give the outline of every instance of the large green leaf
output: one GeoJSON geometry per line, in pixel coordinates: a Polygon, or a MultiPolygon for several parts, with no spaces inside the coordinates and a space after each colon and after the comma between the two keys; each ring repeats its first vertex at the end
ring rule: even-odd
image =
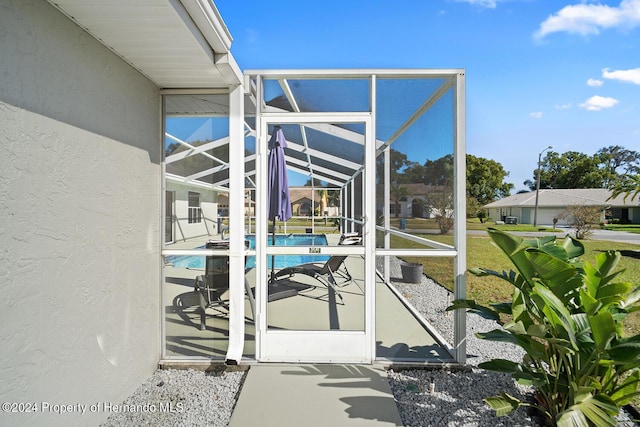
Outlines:
{"type": "Polygon", "coordinates": [[[568,259],[572,259],[577,258],[585,254],[585,249],[583,244],[578,240],[573,238],[568,235],[567,234],[563,240],[562,245],[566,252],[568,259]]]}
{"type": "MultiPolygon", "coordinates": [[[[489,227],[488,232],[490,237],[493,241],[509,258],[524,281],[519,283],[523,285],[526,283],[530,287],[532,285],[531,280],[535,273],[530,263],[526,258],[524,254],[525,247],[521,247],[523,240],[521,238],[489,227]]],[[[519,284],[513,281],[514,285],[518,285],[519,284]]]]}
{"type": "Polygon", "coordinates": [[[508,302],[502,302],[498,303],[491,303],[488,305],[498,313],[502,313],[511,315],[512,313],[512,304],[508,302]]]}
{"type": "Polygon", "coordinates": [[[580,289],[580,297],[582,305],[584,310],[587,314],[592,315],[599,311],[602,305],[594,296],[593,297],[587,288],[584,287],[580,289]]]}
{"type": "Polygon", "coordinates": [[[627,338],[620,338],[612,342],[608,352],[609,356],[615,361],[619,363],[629,363],[640,358],[640,335],[627,338]]]}
{"type": "Polygon", "coordinates": [[[624,271],[612,272],[619,262],[620,256],[619,252],[608,251],[596,255],[596,262],[595,266],[588,263],[585,264],[583,270],[584,281],[587,285],[590,294],[595,297],[599,289],[603,286],[614,281],[617,276],[624,271]]]}
{"type": "Polygon", "coordinates": [[[549,322],[554,329],[559,330],[564,330],[568,339],[571,341],[573,348],[577,350],[577,341],[575,335],[575,326],[571,317],[571,313],[567,309],[562,302],[551,290],[540,284],[536,284],[534,287],[534,296],[538,296],[542,301],[538,304],[544,307],[543,310],[549,322]]]}
{"type": "Polygon", "coordinates": [[[556,239],[555,235],[549,235],[545,236],[532,238],[523,238],[523,244],[527,246],[532,247],[541,248],[547,246],[556,246],[555,243],[556,239]]]}
{"type": "Polygon", "coordinates": [[[558,258],[536,249],[529,249],[526,251],[527,257],[532,263],[536,273],[544,280],[560,283],[569,279],[576,275],[576,268],[572,265],[558,258]]]}
{"type": "Polygon", "coordinates": [[[614,417],[619,411],[617,406],[607,395],[599,394],[593,396],[589,394],[587,397],[572,406],[558,418],[557,426],[561,427],[570,426],[588,426],[587,419],[594,425],[600,427],[612,427],[616,425],[616,421],[614,417]]]}
{"type": "Polygon", "coordinates": [[[627,295],[623,302],[621,303],[621,307],[628,311],[634,306],[638,306],[640,301],[640,287],[636,287],[629,293],[627,295]]]}
{"type": "Polygon", "coordinates": [[[524,239],[517,236],[506,233],[503,232],[494,228],[489,227],[487,231],[490,237],[494,242],[507,256],[511,256],[518,248],[524,239]]]}
{"type": "Polygon", "coordinates": [[[481,277],[493,276],[500,279],[508,282],[514,286],[518,286],[519,280],[518,275],[513,272],[507,272],[505,271],[499,272],[492,270],[483,268],[479,268],[469,268],[468,272],[476,276],[481,277]]]}
{"type": "Polygon", "coordinates": [[[512,374],[520,370],[520,364],[509,360],[503,359],[493,359],[486,362],[483,362],[478,365],[479,368],[497,372],[511,373],[512,374]]]}
{"type": "Polygon", "coordinates": [[[601,353],[608,347],[610,342],[616,337],[616,326],[611,313],[605,311],[589,317],[589,322],[596,347],[601,353]]]}
{"type": "Polygon", "coordinates": [[[602,303],[603,307],[607,307],[611,305],[619,305],[625,298],[627,294],[631,289],[631,284],[622,282],[623,283],[609,283],[599,286],[596,296],[597,299],[602,303]]]}
{"type": "Polygon", "coordinates": [[[497,416],[502,416],[507,415],[517,409],[521,404],[520,400],[508,394],[503,392],[500,396],[496,396],[484,399],[485,401],[491,408],[495,410],[497,416]]]}
{"type": "Polygon", "coordinates": [[[574,322],[575,328],[576,339],[580,344],[580,348],[585,349],[587,353],[591,354],[591,349],[594,343],[592,335],[591,327],[589,321],[589,316],[585,313],[578,313],[571,316],[574,322]]]}
{"type": "Polygon", "coordinates": [[[611,398],[615,401],[618,406],[623,406],[629,403],[638,393],[638,388],[640,385],[640,371],[636,370],[623,381],[615,390],[611,395],[611,398]]]}
{"type": "Polygon", "coordinates": [[[529,326],[534,323],[531,316],[536,314],[529,311],[530,307],[527,306],[527,301],[525,300],[525,296],[518,288],[514,288],[512,295],[511,308],[511,312],[512,318],[514,322],[521,322],[525,328],[529,327],[529,326]]]}
{"type": "Polygon", "coordinates": [[[608,276],[614,270],[618,264],[621,258],[620,252],[610,250],[596,255],[596,263],[598,270],[602,273],[604,277],[608,276]]]}
{"type": "Polygon", "coordinates": [[[457,309],[468,309],[468,311],[478,314],[482,317],[491,320],[499,321],[500,319],[499,313],[487,307],[479,305],[473,300],[454,300],[450,306],[446,308],[446,311],[451,311],[457,309]]]}

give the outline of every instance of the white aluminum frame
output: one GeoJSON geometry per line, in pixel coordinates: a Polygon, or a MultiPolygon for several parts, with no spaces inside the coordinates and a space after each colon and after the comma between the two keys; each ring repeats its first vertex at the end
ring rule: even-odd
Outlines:
{"type": "MultiPolygon", "coordinates": [[[[268,225],[266,192],[262,191],[256,202],[257,219],[256,224],[256,253],[264,255],[256,257],[256,301],[257,311],[256,338],[257,360],[265,362],[350,363],[371,363],[375,356],[375,325],[373,314],[375,303],[375,285],[366,286],[364,306],[364,331],[327,331],[269,330],[267,323],[267,294],[266,290],[268,279],[267,256],[281,254],[308,254],[310,247],[279,247],[267,245],[267,233],[268,225]]],[[[365,124],[365,166],[364,197],[371,198],[364,206],[369,206],[371,210],[366,213],[367,218],[375,219],[375,185],[374,181],[375,161],[375,147],[370,113],[259,113],[256,122],[259,136],[257,142],[258,161],[256,166],[259,182],[267,182],[267,159],[268,125],[272,124],[359,123],[365,124]]],[[[374,257],[366,255],[375,253],[374,222],[365,220],[363,230],[364,246],[346,246],[314,248],[327,255],[359,255],[365,258],[365,283],[371,284],[375,283],[374,257]]],[[[262,86],[259,80],[258,87],[262,86]]]]}
{"type": "MultiPolygon", "coordinates": [[[[365,259],[366,284],[375,283],[375,257],[404,255],[434,257],[454,257],[455,298],[466,298],[466,235],[465,112],[465,75],[463,69],[421,70],[389,69],[355,70],[249,70],[245,72],[244,85],[229,87],[230,111],[229,131],[230,154],[229,197],[230,229],[238,231],[230,234],[231,241],[228,253],[230,260],[231,303],[232,309],[228,352],[226,358],[229,363],[240,362],[244,340],[244,256],[256,254],[256,269],[266,271],[266,256],[283,252],[292,253],[309,249],[268,247],[264,241],[254,250],[246,252],[244,245],[244,193],[245,177],[253,176],[252,171],[245,171],[244,143],[246,124],[244,120],[244,96],[256,97],[256,119],[255,132],[262,135],[256,142],[257,149],[255,177],[264,182],[266,174],[266,131],[268,123],[304,123],[308,122],[337,123],[347,121],[366,123],[365,169],[363,197],[363,220],[354,217],[355,203],[354,179],[337,174],[331,183],[342,187],[343,200],[349,199],[342,206],[342,219],[343,231],[352,231],[354,224],[362,224],[365,237],[363,247],[323,248],[324,253],[362,254],[365,259]],[[454,182],[455,216],[454,247],[423,240],[432,249],[389,249],[390,234],[404,234],[390,229],[389,214],[389,141],[383,142],[375,139],[376,107],[376,82],[377,78],[437,78],[446,80],[407,122],[389,139],[395,139],[424,111],[431,107],[441,95],[452,89],[455,97],[454,126],[454,168],[456,177],[454,182]],[[364,79],[370,79],[370,111],[353,113],[308,113],[282,111],[265,105],[262,96],[263,78],[272,79],[364,79]],[[384,206],[385,220],[383,225],[385,248],[375,249],[375,168],[376,156],[383,150],[387,163],[385,170],[384,206]]],[[[297,344],[299,356],[310,361],[338,362],[325,352],[326,347],[312,347],[320,334],[313,331],[301,331],[297,344]]],[[[375,298],[373,285],[369,285],[365,323],[367,335],[365,356],[343,361],[373,361],[375,357],[375,298]]],[[[465,363],[466,315],[465,310],[457,310],[454,315],[454,358],[459,363],[465,363]]],[[[291,344],[287,332],[268,335],[256,333],[256,357],[258,361],[271,360],[263,356],[272,350],[266,346],[265,335],[275,348],[291,344]]],[[[256,191],[257,218],[256,231],[257,236],[267,236],[266,191],[256,191]]],[[[344,331],[344,337],[335,340],[335,344],[341,346],[353,340],[366,340],[358,335],[344,331]]],[[[266,325],[266,302],[263,297],[256,318],[257,325],[266,325]]],[[[183,90],[163,91],[163,95],[195,93],[207,93],[208,89],[189,89],[183,90]]],[[[162,358],[166,358],[165,318],[162,314],[162,358]]],[[[189,254],[193,251],[162,249],[162,255],[189,254]]],[[[312,171],[318,166],[301,164],[291,166],[312,171]]],[[[209,255],[215,251],[197,250],[192,254],[209,255]]],[[[162,168],[165,179],[181,179],[167,175],[164,162],[162,168]]],[[[287,96],[294,97],[286,83],[283,88],[287,96]]],[[[282,361],[299,361],[295,357],[290,360],[285,357],[282,361]]],[[[329,159],[330,154],[315,153],[329,159]]],[[[164,199],[161,214],[164,219],[164,199]]],[[[257,285],[259,295],[263,286],[257,285]]],[[[329,330],[329,336],[336,335],[329,330]]]]}

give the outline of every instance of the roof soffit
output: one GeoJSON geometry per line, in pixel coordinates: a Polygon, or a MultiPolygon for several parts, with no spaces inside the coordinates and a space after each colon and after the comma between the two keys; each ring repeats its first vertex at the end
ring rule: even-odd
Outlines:
{"type": "Polygon", "coordinates": [[[243,75],[229,51],[232,40],[218,12],[209,0],[48,0],[52,5],[61,11],[86,31],[161,88],[213,88],[241,84],[243,75]]]}

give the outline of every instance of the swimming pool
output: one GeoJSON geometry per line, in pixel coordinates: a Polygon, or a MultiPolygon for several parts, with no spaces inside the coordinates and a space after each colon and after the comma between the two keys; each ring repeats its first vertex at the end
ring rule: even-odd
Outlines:
{"type": "MultiPolygon", "coordinates": [[[[290,234],[288,235],[276,235],[276,246],[328,246],[326,235],[321,234],[290,234]]],[[[323,262],[331,258],[327,255],[311,255],[293,254],[291,255],[277,255],[273,257],[275,265],[274,267],[279,269],[312,262],[323,262]]],[[[165,262],[171,264],[176,268],[199,269],[204,270],[205,262],[205,256],[174,256],[165,256],[165,262]]],[[[249,244],[249,249],[255,249],[255,235],[250,235],[245,237],[249,244]]],[[[255,256],[249,256],[246,261],[246,268],[255,268],[255,256]]],[[[268,255],[267,260],[268,268],[272,267],[272,257],[268,255]]],[[[272,246],[272,236],[269,236],[267,245],[272,246]]],[[[206,246],[201,246],[196,249],[204,249],[206,246]]]]}

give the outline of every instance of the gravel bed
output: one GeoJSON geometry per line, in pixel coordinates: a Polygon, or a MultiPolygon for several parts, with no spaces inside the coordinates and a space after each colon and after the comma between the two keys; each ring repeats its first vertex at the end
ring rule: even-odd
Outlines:
{"type": "MultiPolygon", "coordinates": [[[[474,333],[489,331],[497,327],[495,322],[470,314],[467,318],[467,369],[461,370],[431,369],[397,369],[388,371],[388,379],[403,422],[406,427],[447,426],[538,426],[522,408],[505,417],[496,417],[491,409],[484,403],[483,398],[499,394],[504,391],[521,399],[525,399],[532,394],[530,389],[520,386],[508,375],[486,371],[476,367],[479,363],[497,357],[519,361],[523,354],[520,349],[512,345],[476,339],[474,333]]],[[[127,399],[122,403],[123,411],[112,415],[101,425],[107,427],[134,426],[227,426],[246,372],[240,371],[208,372],[189,370],[158,370],[127,399]]],[[[451,293],[423,275],[422,284],[410,284],[400,281],[400,261],[394,258],[391,267],[392,282],[403,296],[430,322],[449,343],[453,343],[453,315],[444,311],[452,299],[451,293]]],[[[627,416],[622,416],[617,426],[634,426],[627,416]]]]}
{"type": "Polygon", "coordinates": [[[170,369],[166,370],[158,370],[120,405],[121,412],[112,414],[101,426],[110,427],[151,426],[155,427],[182,426],[203,426],[226,427],[230,420],[246,371],[204,372],[206,371],[170,369]]]}
{"type": "MultiPolygon", "coordinates": [[[[474,333],[490,331],[499,327],[497,323],[474,314],[468,314],[466,318],[467,354],[467,370],[461,371],[438,369],[434,370],[420,369],[388,370],[388,379],[405,427],[450,426],[539,426],[528,414],[526,408],[520,408],[507,416],[497,417],[482,399],[505,392],[521,400],[531,399],[533,390],[516,383],[510,375],[493,372],[477,368],[477,364],[496,358],[508,359],[517,362],[521,361],[524,353],[520,348],[511,344],[478,339],[474,333]]],[[[444,311],[453,299],[452,293],[424,275],[421,284],[404,283],[401,279],[400,260],[392,258],[390,269],[392,284],[440,334],[448,343],[453,343],[453,315],[444,311]]],[[[635,426],[624,411],[618,418],[618,427],[635,426]]]]}
{"type": "MultiPolygon", "coordinates": [[[[517,347],[507,343],[496,343],[475,338],[475,333],[489,331],[497,327],[496,323],[476,315],[467,315],[467,363],[469,370],[421,369],[388,370],[389,382],[405,426],[419,427],[426,426],[536,426],[523,408],[505,417],[496,417],[493,411],[484,403],[483,398],[499,394],[504,391],[515,397],[525,399],[529,390],[514,382],[510,375],[490,372],[477,368],[477,364],[497,357],[517,361],[522,358],[523,352],[517,347]]],[[[400,260],[392,258],[390,268],[390,275],[393,285],[440,334],[448,343],[453,343],[454,326],[452,313],[444,311],[453,299],[452,293],[423,275],[421,284],[404,283],[401,279],[400,260]]]]}

